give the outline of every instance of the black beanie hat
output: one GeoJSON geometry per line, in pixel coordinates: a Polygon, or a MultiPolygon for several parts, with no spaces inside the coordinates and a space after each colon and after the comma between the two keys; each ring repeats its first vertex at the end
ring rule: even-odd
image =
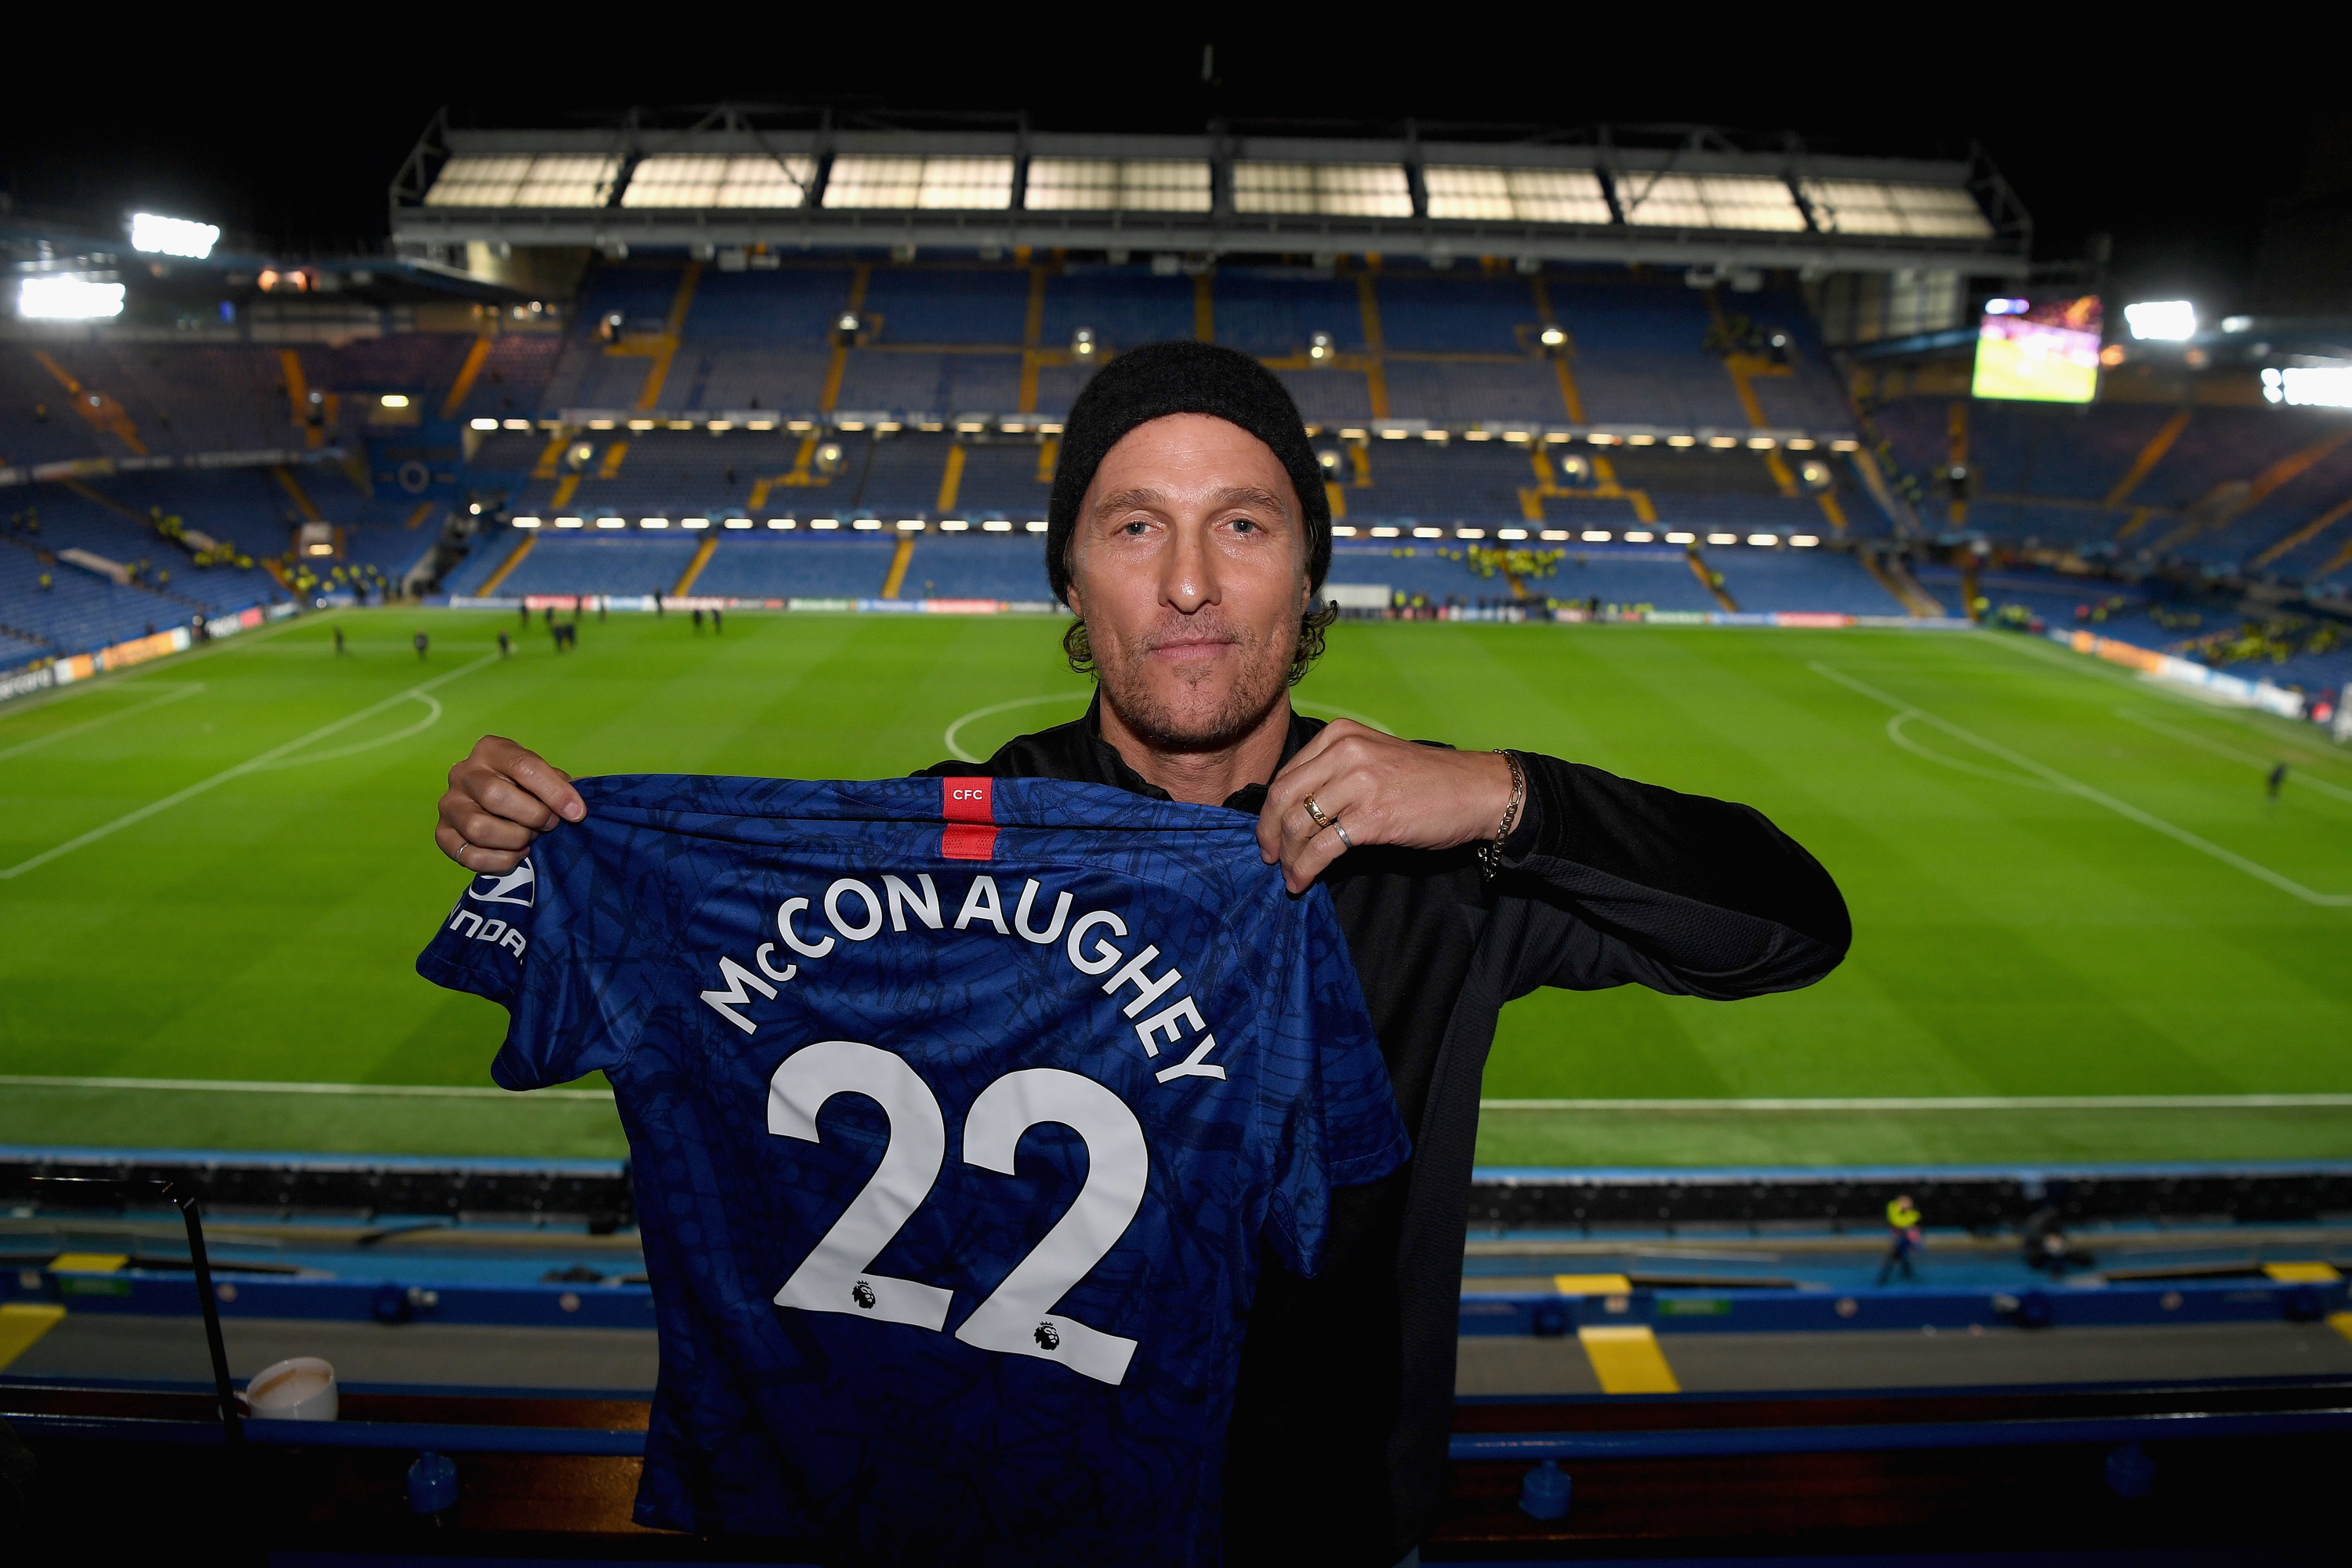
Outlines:
{"type": "Polygon", "coordinates": [[[1115,445],[1135,427],[1170,414],[1196,413],[1224,419],[1265,442],[1286,469],[1304,510],[1310,589],[1319,589],[1329,567],[1331,546],[1329,509],[1323,474],[1295,403],[1277,376],[1248,354],[1206,342],[1179,340],[1149,344],[1118,356],[1098,371],[1080,392],[1065,424],[1048,510],[1045,564],[1055,601],[1066,604],[1069,585],[1068,552],[1084,496],[1102,461],[1115,445]]]}

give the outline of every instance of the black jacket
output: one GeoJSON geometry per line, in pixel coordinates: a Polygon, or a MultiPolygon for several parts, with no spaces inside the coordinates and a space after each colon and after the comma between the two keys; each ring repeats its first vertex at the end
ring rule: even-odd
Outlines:
{"type": "MultiPolygon", "coordinates": [[[[1339,1192],[1324,1268],[1307,1280],[1265,1258],[1246,1336],[1227,1455],[1227,1560],[1388,1567],[1417,1544],[1434,1521],[1445,1489],[1467,1202],[1483,1070],[1503,1003],[1546,984],[1591,991],[1634,982],[1667,993],[1726,1000],[1802,987],[1828,973],[1844,956],[1852,933],[1843,899],[1823,868],[1752,808],[1643,784],[1550,757],[1520,752],[1529,794],[1499,875],[1488,884],[1469,845],[1441,852],[1369,847],[1344,854],[1325,873],[1414,1145],[1411,1163],[1381,1182],[1339,1192]]],[[[1105,784],[1165,800],[1102,739],[1097,709],[1079,721],[1012,741],[983,763],[940,763],[924,776],[1039,776],[1105,784]]],[[[1323,725],[1294,714],[1282,759],[1286,763],[1323,725]]],[[[1223,803],[1255,816],[1266,792],[1257,784],[1223,803]]]]}

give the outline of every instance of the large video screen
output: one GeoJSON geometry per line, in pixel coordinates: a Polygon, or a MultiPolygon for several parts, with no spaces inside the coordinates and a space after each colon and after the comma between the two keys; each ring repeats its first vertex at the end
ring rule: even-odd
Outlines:
{"type": "Polygon", "coordinates": [[[1989,300],[1981,319],[1971,394],[1979,398],[2089,403],[2096,397],[2102,331],[2101,301],[2095,295],[2037,301],[2016,299],[1989,300]]]}

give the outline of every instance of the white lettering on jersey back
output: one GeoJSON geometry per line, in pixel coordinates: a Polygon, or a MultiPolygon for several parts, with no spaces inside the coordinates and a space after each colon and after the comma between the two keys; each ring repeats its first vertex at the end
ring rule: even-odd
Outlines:
{"type": "Polygon", "coordinates": [[[917,879],[922,889],[919,898],[905,880],[896,875],[885,874],[883,880],[887,899],[891,929],[899,932],[907,931],[906,914],[909,911],[929,930],[941,930],[940,905],[936,887],[929,874],[919,874],[917,879]]]}
{"type": "Polygon", "coordinates": [[[992,877],[982,875],[976,878],[964,900],[955,922],[955,930],[964,931],[977,920],[984,920],[1003,934],[1010,934],[1003,915],[1000,896],[992,877]]]}
{"type": "Polygon", "coordinates": [[[730,957],[721,955],[719,961],[720,977],[727,983],[724,989],[703,990],[700,997],[746,1034],[756,1033],[756,1024],[734,1009],[749,1003],[746,986],[772,1000],[777,994],[775,987],[730,957]]]}

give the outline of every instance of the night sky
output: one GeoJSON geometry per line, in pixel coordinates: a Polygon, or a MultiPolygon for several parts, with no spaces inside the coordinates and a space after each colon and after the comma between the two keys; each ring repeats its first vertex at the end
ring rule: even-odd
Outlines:
{"type": "MultiPolygon", "coordinates": [[[[2151,101],[2097,89],[2116,68],[2023,51],[1958,48],[1866,82],[1845,80],[1807,45],[1725,43],[1645,79],[1624,63],[1654,47],[1573,26],[1547,40],[1489,35],[1465,52],[1413,41],[1377,53],[1331,43],[1219,40],[1214,84],[1202,83],[1200,43],[1157,45],[1119,59],[1073,44],[959,42],[948,61],[884,67],[866,58],[870,43],[745,39],[742,50],[697,26],[715,58],[752,54],[784,62],[747,81],[700,69],[643,69],[616,58],[523,51],[533,63],[463,74],[431,62],[453,52],[447,40],[421,50],[422,67],[267,72],[246,63],[175,61],[204,90],[109,92],[100,110],[79,73],[18,79],[0,112],[0,184],[21,203],[108,216],[138,207],[211,221],[285,255],[381,243],[388,182],[435,109],[446,103],[459,125],[591,124],[634,103],[786,102],[861,110],[1008,112],[1024,108],[1041,129],[1198,132],[1213,112],[1239,122],[1318,121],[1328,134],[1391,134],[1407,113],[1435,135],[1444,122],[1525,126],[1704,122],[1769,132],[1794,130],[1823,152],[1956,154],[1982,141],[2035,217],[2037,259],[2078,258],[2095,231],[2116,237],[2114,293],[2142,297],[2185,292],[2211,311],[2239,302],[2249,287],[2264,206],[2296,184],[2309,125],[2272,89],[2204,86],[2151,101]]],[[[160,81],[166,67],[153,58],[113,78],[160,81]]]]}

